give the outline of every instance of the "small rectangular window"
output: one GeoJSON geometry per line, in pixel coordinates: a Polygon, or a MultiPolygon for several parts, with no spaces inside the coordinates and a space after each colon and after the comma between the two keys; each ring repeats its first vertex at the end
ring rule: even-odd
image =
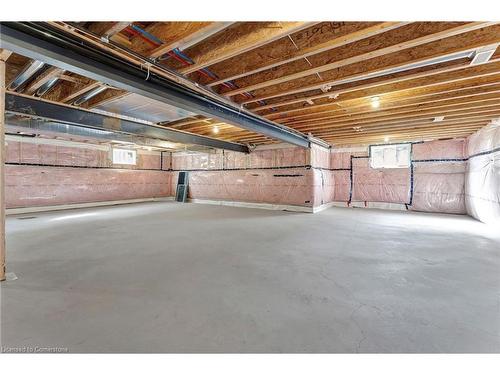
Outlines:
{"type": "Polygon", "coordinates": [[[113,164],[117,164],[136,165],[136,150],[132,150],[124,149],[113,148],[113,164]]]}
{"type": "Polygon", "coordinates": [[[410,164],[410,156],[411,144],[394,144],[390,145],[372,146],[371,149],[370,164],[372,168],[408,168],[410,164]]]}

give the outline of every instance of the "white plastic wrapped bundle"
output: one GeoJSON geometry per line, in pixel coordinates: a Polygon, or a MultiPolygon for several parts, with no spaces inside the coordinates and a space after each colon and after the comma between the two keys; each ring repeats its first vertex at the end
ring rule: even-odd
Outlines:
{"type": "Polygon", "coordinates": [[[481,221],[487,223],[500,223],[500,149],[500,122],[497,121],[480,130],[469,137],[467,144],[467,152],[469,156],[465,185],[465,201],[468,214],[481,221]]]}
{"type": "Polygon", "coordinates": [[[481,221],[487,223],[500,223],[500,151],[491,154],[474,157],[469,160],[466,182],[465,187],[467,213],[481,221]]]}
{"type": "Polygon", "coordinates": [[[417,211],[459,214],[466,214],[465,206],[464,193],[466,161],[460,161],[458,162],[432,162],[414,163],[414,171],[413,200],[411,209],[417,211]]]}

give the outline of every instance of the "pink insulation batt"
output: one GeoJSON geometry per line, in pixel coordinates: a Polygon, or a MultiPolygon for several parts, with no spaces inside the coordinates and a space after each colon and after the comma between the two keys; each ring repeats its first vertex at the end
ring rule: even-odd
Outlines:
{"type": "MultiPolygon", "coordinates": [[[[312,206],[313,194],[313,171],[303,167],[307,162],[307,150],[302,148],[293,147],[257,150],[247,155],[229,151],[217,151],[217,153],[172,153],[172,169],[189,171],[189,197],[196,199],[216,200],[306,206],[312,206]],[[278,169],[280,167],[294,167],[298,167],[278,169]]],[[[176,188],[178,172],[174,172],[171,187],[172,193],[176,188]]]]}
{"type": "Polygon", "coordinates": [[[189,197],[201,199],[233,201],[263,203],[306,206],[312,206],[312,170],[302,168],[294,169],[246,170],[189,172],[189,197]]]}
{"type": "Polygon", "coordinates": [[[169,195],[170,173],[161,171],[149,171],[118,169],[105,169],[29,166],[22,166],[6,165],[6,208],[42,206],[107,201],[158,197],[164,197],[169,195]]]}
{"type": "Polygon", "coordinates": [[[6,163],[46,164],[50,166],[22,165],[6,165],[6,208],[57,205],[158,197],[164,197],[170,195],[170,185],[171,173],[167,172],[139,169],[159,169],[161,160],[160,154],[138,154],[137,166],[123,166],[119,169],[111,168],[112,164],[108,151],[89,146],[88,148],[9,141],[7,147],[6,163]]]}
{"type": "Polygon", "coordinates": [[[410,172],[409,168],[386,169],[374,169],[369,166],[369,158],[361,158],[359,159],[353,159],[353,182],[352,201],[384,202],[405,204],[409,202],[410,196],[410,172]]]}

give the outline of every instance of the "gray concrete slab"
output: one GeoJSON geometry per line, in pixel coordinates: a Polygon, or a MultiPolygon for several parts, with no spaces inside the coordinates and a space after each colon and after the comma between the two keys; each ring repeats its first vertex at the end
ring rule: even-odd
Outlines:
{"type": "Polygon", "coordinates": [[[112,207],[20,215],[7,220],[8,271],[15,273],[19,279],[1,283],[1,339],[4,350],[14,347],[66,348],[73,352],[500,352],[500,234],[498,230],[467,217],[391,211],[332,208],[317,214],[282,212],[230,207],[164,202],[112,207]]]}

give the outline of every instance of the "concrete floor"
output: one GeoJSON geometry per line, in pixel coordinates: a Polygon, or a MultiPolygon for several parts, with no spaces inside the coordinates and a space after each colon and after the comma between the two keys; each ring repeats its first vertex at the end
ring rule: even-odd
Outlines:
{"type": "Polygon", "coordinates": [[[77,352],[500,352],[500,231],[468,217],[360,209],[332,208],[317,214],[295,213],[168,202],[21,215],[7,218],[8,271],[17,273],[18,280],[1,283],[1,340],[4,347],[57,347],[77,352]]]}

